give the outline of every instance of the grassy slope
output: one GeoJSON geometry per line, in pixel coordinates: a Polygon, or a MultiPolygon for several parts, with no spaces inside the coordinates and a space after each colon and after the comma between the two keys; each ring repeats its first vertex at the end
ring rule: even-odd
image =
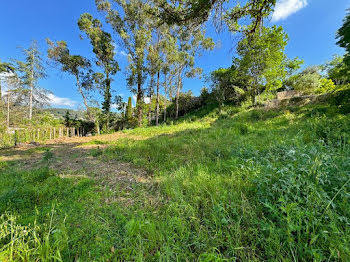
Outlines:
{"type": "Polygon", "coordinates": [[[15,243],[11,253],[11,245],[6,246],[0,253],[0,260],[15,252],[15,259],[26,252],[30,258],[39,257],[43,260],[84,261],[130,260],[143,261],[230,261],[234,260],[253,261],[312,261],[350,261],[350,255],[350,138],[350,115],[344,113],[344,108],[336,105],[319,104],[300,107],[286,107],[275,110],[244,110],[237,114],[236,109],[226,108],[226,113],[218,118],[215,111],[202,111],[189,116],[176,125],[129,130],[126,134],[132,136],[143,136],[144,140],[123,139],[95,156],[107,160],[112,158],[131,162],[148,170],[153,182],[132,186],[132,190],[103,190],[99,184],[87,178],[75,177],[61,178],[44,167],[40,170],[23,172],[5,163],[0,178],[0,213],[7,213],[0,219],[0,243],[15,243]],[[10,230],[15,231],[17,226],[18,239],[11,242],[10,230]],[[130,202],[106,201],[118,197],[129,198],[130,202]],[[26,235],[20,237],[21,225],[29,225],[26,235]]]}

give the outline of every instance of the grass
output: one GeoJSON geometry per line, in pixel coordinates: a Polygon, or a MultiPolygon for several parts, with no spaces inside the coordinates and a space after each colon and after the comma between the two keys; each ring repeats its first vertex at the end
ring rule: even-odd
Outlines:
{"type": "MultiPolygon", "coordinates": [[[[0,235],[0,260],[26,261],[22,253],[27,252],[28,260],[55,261],[275,261],[350,261],[350,119],[345,107],[335,104],[320,103],[303,106],[290,106],[268,110],[260,109],[242,110],[226,107],[220,117],[214,109],[204,109],[186,117],[177,124],[157,127],[136,129],[125,131],[125,136],[105,149],[90,149],[91,156],[107,161],[113,159],[130,162],[148,171],[150,183],[131,184],[126,188],[117,185],[101,187],[100,181],[80,176],[62,177],[56,172],[44,167],[38,170],[22,171],[9,165],[2,164],[0,180],[0,212],[4,214],[0,221],[0,228],[9,233],[0,235]],[[131,139],[136,135],[142,139],[131,139]]],[[[49,150],[42,157],[50,158],[49,150]]]]}

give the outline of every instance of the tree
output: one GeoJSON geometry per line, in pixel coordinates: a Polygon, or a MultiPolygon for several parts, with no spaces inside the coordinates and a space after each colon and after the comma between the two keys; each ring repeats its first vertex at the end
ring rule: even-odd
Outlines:
{"type": "Polygon", "coordinates": [[[128,121],[132,119],[133,117],[133,112],[132,99],[130,96],[128,99],[126,114],[126,118],[128,121]]]}
{"type": "MultiPolygon", "coordinates": [[[[6,79],[6,87],[7,87],[5,96],[6,98],[6,110],[7,114],[6,119],[7,127],[11,126],[10,125],[10,114],[14,115],[15,111],[14,109],[17,108],[17,113],[20,113],[23,103],[24,102],[26,98],[25,93],[26,95],[26,90],[24,89],[18,76],[14,71],[13,73],[7,76],[6,79]],[[11,113],[12,110],[12,114],[11,113]]],[[[15,122],[14,117],[13,115],[11,119],[13,123],[15,122]]],[[[23,116],[19,118],[23,121],[23,116]]]]}
{"type": "Polygon", "coordinates": [[[350,12],[348,8],[346,16],[343,21],[343,25],[339,29],[336,36],[337,44],[341,47],[345,49],[345,54],[343,58],[338,57],[334,57],[334,58],[328,65],[328,73],[330,78],[337,84],[344,84],[350,82],[349,76],[350,68],[350,12]]]}
{"type": "Polygon", "coordinates": [[[76,84],[78,91],[83,98],[83,102],[86,108],[87,114],[90,121],[91,119],[88,101],[87,92],[91,90],[93,85],[92,82],[92,74],[91,65],[89,60],[79,55],[71,55],[69,50],[65,41],[58,41],[55,43],[48,39],[47,38],[47,42],[49,46],[48,53],[48,57],[54,61],[60,68],[61,71],[66,72],[74,76],[76,80],[76,84]]]}
{"type": "Polygon", "coordinates": [[[294,90],[299,91],[306,94],[321,93],[329,92],[330,91],[334,89],[334,84],[332,80],[323,78],[321,74],[320,75],[321,67],[317,66],[312,66],[305,68],[303,71],[298,74],[291,77],[290,78],[287,82],[289,86],[293,88],[294,90]]]}
{"type": "Polygon", "coordinates": [[[238,65],[239,77],[247,84],[247,88],[252,100],[254,106],[256,103],[256,97],[260,91],[264,88],[268,90],[281,88],[283,80],[287,73],[286,66],[286,57],[284,53],[284,50],[288,40],[288,35],[284,32],[282,27],[273,26],[272,28],[267,27],[259,28],[260,32],[253,37],[246,37],[240,41],[237,48],[237,52],[239,56],[237,60],[238,65]]]}
{"type": "Polygon", "coordinates": [[[163,79],[162,88],[163,86],[165,96],[163,121],[165,122],[167,117],[167,108],[168,100],[171,101],[175,92],[176,88],[174,84],[175,80],[174,78],[176,74],[174,66],[177,59],[177,40],[175,35],[171,33],[171,27],[167,31],[163,30],[162,33],[163,40],[161,46],[161,51],[163,56],[161,63],[161,72],[163,75],[163,79]]]}
{"type": "MultiPolygon", "coordinates": [[[[0,60],[0,74],[3,73],[13,73],[15,71],[15,67],[10,63],[2,62],[0,60]]],[[[1,100],[2,94],[1,79],[0,80],[0,102],[1,100]]]]}
{"type": "Polygon", "coordinates": [[[205,32],[203,28],[197,27],[190,30],[184,30],[180,28],[176,28],[173,33],[177,35],[178,45],[177,50],[174,50],[172,57],[169,59],[172,60],[175,67],[173,71],[175,75],[177,84],[176,97],[175,101],[176,107],[176,111],[175,118],[177,119],[179,115],[179,98],[182,87],[184,77],[194,77],[202,74],[202,69],[198,67],[195,67],[195,60],[196,56],[200,56],[204,50],[210,50],[214,48],[214,43],[212,39],[205,37],[205,32]]]}
{"type": "Polygon", "coordinates": [[[16,61],[17,63],[17,69],[21,74],[22,85],[29,87],[29,120],[33,119],[32,118],[33,110],[33,104],[39,104],[45,102],[49,100],[47,96],[47,91],[43,89],[38,86],[38,80],[46,77],[45,69],[43,65],[41,54],[38,48],[37,42],[33,41],[28,49],[22,49],[25,57],[25,62],[20,61],[16,61]]]}
{"type": "Polygon", "coordinates": [[[130,87],[132,92],[136,93],[137,99],[136,98],[138,121],[138,126],[142,126],[143,109],[144,99],[143,101],[144,93],[143,84],[146,78],[145,71],[146,48],[151,37],[151,31],[149,26],[150,18],[150,14],[149,12],[150,8],[149,3],[139,0],[122,1],[114,0],[112,1],[117,5],[114,9],[110,1],[104,0],[96,0],[97,8],[105,13],[107,21],[118,35],[122,46],[127,50],[129,59],[128,74],[128,84],[130,87]],[[117,11],[122,9],[122,12],[117,11]]]}
{"type": "Polygon", "coordinates": [[[151,79],[150,82],[149,99],[150,97],[149,112],[149,125],[151,122],[151,107],[152,95],[154,91],[154,76],[157,75],[156,86],[156,125],[158,125],[159,117],[159,106],[160,84],[160,72],[162,64],[161,51],[161,44],[162,44],[160,29],[158,29],[155,33],[154,41],[149,45],[148,50],[148,54],[147,58],[149,66],[148,70],[150,74],[151,79]]]}
{"type": "Polygon", "coordinates": [[[344,62],[349,68],[350,64],[350,12],[348,9],[346,16],[343,21],[343,25],[339,29],[337,32],[336,37],[337,41],[338,39],[337,43],[340,47],[345,48],[346,53],[345,54],[344,58],[344,62]]]}
{"type": "Polygon", "coordinates": [[[323,67],[327,74],[328,78],[332,80],[336,85],[340,85],[349,83],[350,81],[350,68],[344,63],[344,59],[343,57],[338,55],[334,55],[332,60],[326,63],[323,67]]]}
{"type": "Polygon", "coordinates": [[[119,66],[117,62],[114,58],[115,53],[114,48],[114,43],[110,34],[102,30],[102,23],[98,19],[94,19],[90,14],[85,13],[80,16],[78,23],[79,28],[89,37],[91,45],[93,46],[93,52],[95,53],[97,60],[96,64],[103,68],[104,72],[103,89],[104,100],[102,104],[103,113],[107,116],[107,127],[109,124],[109,118],[111,106],[111,76],[115,74],[119,71],[119,66]]]}
{"type": "MultiPolygon", "coordinates": [[[[217,12],[214,17],[221,21],[222,17],[223,4],[229,1],[221,0],[176,0],[174,1],[158,0],[156,1],[156,8],[154,8],[153,12],[156,16],[160,17],[162,21],[171,25],[174,24],[189,26],[191,27],[200,25],[207,21],[213,9],[217,12]]],[[[246,36],[254,34],[263,23],[265,18],[268,18],[270,14],[273,10],[277,0],[248,0],[241,6],[240,1],[236,0],[232,4],[233,7],[226,12],[225,17],[231,30],[238,32],[244,32],[246,36]]]]}
{"type": "Polygon", "coordinates": [[[66,127],[71,127],[72,120],[70,115],[70,111],[68,110],[66,110],[66,112],[64,116],[64,123],[66,127]]]}
{"type": "Polygon", "coordinates": [[[237,105],[244,100],[246,96],[246,92],[245,87],[243,83],[239,81],[238,72],[236,67],[237,66],[233,65],[229,68],[220,68],[216,70],[211,73],[209,81],[211,85],[211,92],[215,97],[215,98],[219,104],[220,112],[224,103],[225,102],[229,102],[233,103],[237,105]]]}

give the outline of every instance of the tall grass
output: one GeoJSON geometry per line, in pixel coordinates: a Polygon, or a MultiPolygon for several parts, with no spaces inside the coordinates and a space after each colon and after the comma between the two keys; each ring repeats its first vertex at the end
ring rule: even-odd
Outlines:
{"type": "MultiPolygon", "coordinates": [[[[7,212],[4,221],[9,221],[8,216],[16,216],[20,232],[26,225],[40,225],[42,231],[40,243],[49,235],[50,253],[65,261],[323,261],[350,261],[350,165],[350,118],[336,105],[321,104],[301,107],[290,107],[277,110],[234,110],[229,107],[225,108],[223,116],[219,116],[213,111],[200,115],[200,122],[194,115],[186,117],[180,124],[126,131],[126,134],[142,136],[144,140],[123,139],[106,149],[92,154],[102,160],[107,159],[129,161],[148,170],[150,183],[106,186],[104,191],[97,182],[87,178],[63,178],[46,169],[24,172],[5,166],[0,177],[0,212],[7,212]],[[55,209],[51,225],[47,214],[52,214],[53,204],[55,209]],[[130,198],[129,205],[117,199],[130,198]]],[[[17,257],[13,260],[25,261],[17,257]]],[[[40,260],[40,254],[35,256],[40,260]]]]}

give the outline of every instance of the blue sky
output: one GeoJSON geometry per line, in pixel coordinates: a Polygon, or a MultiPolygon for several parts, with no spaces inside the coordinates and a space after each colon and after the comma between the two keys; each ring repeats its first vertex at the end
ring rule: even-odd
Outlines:
{"type": "MultiPolygon", "coordinates": [[[[17,59],[23,58],[19,47],[27,47],[33,38],[37,40],[45,57],[47,46],[45,40],[48,36],[51,40],[66,40],[72,53],[80,54],[92,58],[92,49],[87,39],[81,40],[77,22],[81,13],[88,12],[99,18],[103,19],[96,10],[93,0],[35,0],[31,1],[25,0],[0,1],[0,22],[1,26],[0,41],[0,61],[8,61],[12,58],[17,59]]],[[[340,26],[345,15],[346,9],[350,7],[350,0],[279,0],[269,24],[282,25],[290,38],[286,51],[287,55],[292,58],[297,56],[305,61],[304,66],[321,64],[331,59],[333,54],[340,54],[344,51],[336,46],[335,33],[340,26]]],[[[41,86],[53,92],[52,100],[52,107],[67,107],[78,108],[81,104],[81,99],[76,90],[74,79],[68,75],[60,72],[54,68],[48,67],[48,77],[40,82],[41,86]]],[[[220,67],[226,67],[230,65],[234,54],[235,37],[231,35],[225,30],[221,33],[217,34],[212,26],[208,24],[208,35],[212,37],[216,43],[221,43],[213,51],[205,53],[197,59],[197,66],[204,68],[202,73],[207,74],[220,67]]],[[[112,86],[116,94],[123,94],[125,101],[131,94],[126,86],[124,70],[127,64],[127,58],[123,49],[117,46],[117,53],[116,57],[123,71],[117,74],[112,86]]],[[[184,84],[184,91],[192,90],[194,94],[198,95],[201,88],[206,85],[203,79],[185,79],[184,84]]],[[[107,24],[106,29],[110,29],[107,24]]]]}

